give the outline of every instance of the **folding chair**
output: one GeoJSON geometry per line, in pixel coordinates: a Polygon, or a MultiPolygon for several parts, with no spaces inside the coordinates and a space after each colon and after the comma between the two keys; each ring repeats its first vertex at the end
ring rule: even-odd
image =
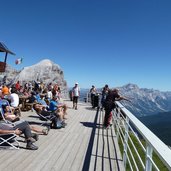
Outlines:
{"type": "Polygon", "coordinates": [[[0,148],[7,149],[19,149],[19,145],[20,145],[16,138],[19,137],[15,134],[0,134],[0,148]]]}
{"type": "Polygon", "coordinates": [[[47,116],[45,116],[39,113],[33,109],[32,108],[33,112],[34,112],[39,116],[40,120],[44,121],[46,122],[41,123],[41,126],[47,126],[48,125],[49,126],[48,122],[52,122],[55,117],[58,117],[56,116],[52,113],[51,113],[47,116]]]}
{"type": "MultiPolygon", "coordinates": [[[[12,149],[10,148],[15,149],[19,149],[19,145],[20,145],[16,138],[19,136],[13,133],[14,134],[9,133],[11,134],[0,134],[0,148],[5,148],[5,149],[7,148],[12,149]]],[[[6,100],[0,100],[0,116],[1,116],[3,121],[6,123],[11,123],[11,122],[5,119],[3,110],[2,109],[2,104],[5,104],[9,105],[8,101],[6,100]]]]}

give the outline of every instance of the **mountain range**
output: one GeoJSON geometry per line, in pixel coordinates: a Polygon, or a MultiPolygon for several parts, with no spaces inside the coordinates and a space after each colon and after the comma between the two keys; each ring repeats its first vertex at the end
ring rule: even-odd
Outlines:
{"type": "Polygon", "coordinates": [[[120,91],[121,95],[122,95],[130,99],[131,101],[132,102],[122,101],[121,103],[136,116],[144,116],[157,114],[161,112],[166,112],[171,111],[171,92],[167,91],[168,92],[162,92],[158,90],[143,88],[139,88],[137,85],[133,84],[127,84],[127,85],[120,87],[118,87],[120,91]]]}
{"type": "MultiPolygon", "coordinates": [[[[146,116],[153,115],[157,114],[161,112],[166,112],[171,111],[171,92],[167,91],[168,92],[162,92],[158,90],[143,88],[139,88],[136,84],[132,84],[130,83],[120,87],[116,87],[120,90],[120,95],[123,96],[124,96],[131,100],[131,102],[123,101],[125,100],[120,101],[128,110],[136,116],[138,117],[142,116],[146,116]]],[[[82,89],[82,99],[84,98],[89,91],[89,89],[82,89]]],[[[99,93],[101,92],[102,88],[99,88],[97,89],[99,93]]]]}
{"type": "MultiPolygon", "coordinates": [[[[167,91],[168,92],[164,92],[157,90],[144,88],[140,88],[135,84],[130,83],[123,86],[119,87],[118,86],[121,95],[126,97],[130,99],[131,103],[123,100],[121,103],[136,116],[147,116],[157,114],[161,112],[166,112],[171,111],[171,92],[167,91]]],[[[0,75],[2,81],[4,76],[5,76],[7,84],[8,83],[14,83],[18,81],[18,80],[23,83],[26,82],[35,80],[36,81],[42,81],[46,84],[50,83],[50,82],[54,83],[58,83],[61,87],[63,91],[66,95],[64,96],[67,97],[68,93],[68,89],[67,82],[64,78],[64,72],[59,65],[55,63],[48,59],[45,59],[34,65],[26,67],[19,71],[17,71],[11,67],[7,65],[6,72],[0,75]]],[[[81,89],[81,98],[83,101],[89,89],[81,89]]],[[[101,91],[101,88],[97,90],[101,91]]]]}

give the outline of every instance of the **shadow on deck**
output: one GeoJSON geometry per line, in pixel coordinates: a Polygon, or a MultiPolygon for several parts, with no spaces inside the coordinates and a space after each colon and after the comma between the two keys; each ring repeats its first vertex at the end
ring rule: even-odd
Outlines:
{"type": "Polygon", "coordinates": [[[91,170],[120,170],[124,170],[123,167],[122,160],[120,156],[120,152],[118,150],[118,146],[116,146],[115,141],[116,138],[114,130],[112,128],[108,129],[104,129],[103,126],[104,111],[99,110],[99,108],[98,107],[96,113],[95,117],[94,122],[80,122],[86,127],[90,127],[93,129],[92,130],[85,158],[82,170],[84,171],[91,170]]]}
{"type": "MultiPolygon", "coordinates": [[[[68,112],[67,127],[63,129],[57,130],[52,129],[47,136],[40,135],[39,142],[38,140],[37,144],[40,148],[36,151],[25,150],[25,143],[21,139],[21,148],[18,150],[1,150],[0,157],[0,170],[15,171],[31,171],[29,170],[36,171],[89,171],[115,171],[113,170],[120,171],[124,170],[123,163],[120,154],[118,144],[116,138],[115,132],[113,126],[109,129],[103,129],[102,125],[104,116],[104,112],[100,110],[92,110],[88,104],[84,103],[80,103],[77,110],[72,110],[72,102],[66,101],[66,102],[69,107],[68,112]]],[[[31,112],[22,112],[22,118],[34,124],[39,125],[41,122],[37,117],[36,113],[29,111],[31,112]]]]}

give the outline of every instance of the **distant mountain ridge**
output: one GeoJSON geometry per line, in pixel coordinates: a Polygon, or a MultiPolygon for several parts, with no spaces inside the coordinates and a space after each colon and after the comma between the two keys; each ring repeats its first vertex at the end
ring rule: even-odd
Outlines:
{"type": "MultiPolygon", "coordinates": [[[[143,88],[139,88],[136,84],[132,84],[130,83],[120,87],[118,87],[122,96],[125,96],[131,100],[131,103],[124,100],[120,101],[126,108],[136,116],[144,116],[153,115],[157,114],[161,112],[166,112],[171,111],[171,92],[167,91],[168,92],[162,92],[158,90],[143,88]]],[[[81,90],[85,93],[82,93],[82,96],[86,97],[86,95],[89,91],[89,89],[83,89],[81,90]]],[[[102,88],[98,88],[98,91],[101,92],[102,88]]]]}
{"type": "MultiPolygon", "coordinates": [[[[164,92],[162,92],[158,90],[143,88],[139,88],[136,84],[133,84],[129,83],[129,84],[119,87],[121,95],[123,95],[129,98],[130,98],[131,102],[123,101],[121,103],[136,116],[145,116],[150,115],[157,114],[161,112],[166,112],[171,111],[171,93],[170,91],[164,92]]],[[[67,94],[68,89],[66,80],[64,78],[64,73],[63,71],[58,64],[56,64],[50,60],[49,59],[45,59],[34,65],[26,67],[24,67],[21,71],[17,71],[8,65],[4,74],[4,76],[6,76],[7,83],[14,82],[14,83],[17,81],[26,82],[35,80],[42,81],[45,83],[57,83],[62,87],[63,91],[67,94]]],[[[84,93],[81,93],[83,100],[86,96],[86,94],[89,90],[90,89],[85,89],[84,93]]],[[[3,75],[2,73],[1,78],[1,80],[3,75]]],[[[98,90],[101,91],[101,89],[98,90]]]]}
{"type": "Polygon", "coordinates": [[[167,91],[168,92],[162,92],[158,90],[144,88],[140,88],[135,84],[128,84],[126,85],[121,87],[117,87],[120,89],[121,94],[129,98],[130,98],[131,102],[132,103],[124,101],[123,103],[127,109],[131,111],[134,115],[139,116],[143,116],[157,114],[161,112],[166,112],[171,111],[171,92],[167,91]]]}

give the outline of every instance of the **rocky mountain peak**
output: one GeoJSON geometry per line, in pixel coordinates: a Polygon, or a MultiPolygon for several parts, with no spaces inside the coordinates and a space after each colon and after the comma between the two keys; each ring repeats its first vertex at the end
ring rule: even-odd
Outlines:
{"type": "Polygon", "coordinates": [[[128,90],[139,90],[139,87],[135,84],[129,83],[124,86],[122,87],[128,90]]]}
{"type": "Polygon", "coordinates": [[[119,87],[121,94],[122,95],[127,97],[131,100],[131,104],[130,102],[122,101],[127,109],[128,109],[134,114],[138,116],[156,114],[160,112],[164,112],[171,111],[171,92],[162,92],[158,90],[144,88],[140,88],[135,84],[128,84],[121,87],[119,87]]]}
{"type": "Polygon", "coordinates": [[[59,70],[60,68],[61,67],[50,60],[49,59],[45,59],[43,60],[42,60],[38,63],[32,66],[37,66],[44,67],[42,66],[47,67],[51,67],[55,65],[55,67],[56,65],[59,70]]]}
{"type": "Polygon", "coordinates": [[[60,66],[57,64],[48,59],[44,59],[38,63],[31,66],[24,67],[21,71],[17,71],[13,69],[9,66],[7,66],[6,72],[2,75],[6,77],[6,80],[7,84],[11,83],[11,84],[16,82],[19,81],[22,83],[36,81],[42,82],[46,84],[50,83],[50,82],[59,84],[62,88],[63,89],[67,90],[67,83],[64,79],[64,73],[60,66]]]}

